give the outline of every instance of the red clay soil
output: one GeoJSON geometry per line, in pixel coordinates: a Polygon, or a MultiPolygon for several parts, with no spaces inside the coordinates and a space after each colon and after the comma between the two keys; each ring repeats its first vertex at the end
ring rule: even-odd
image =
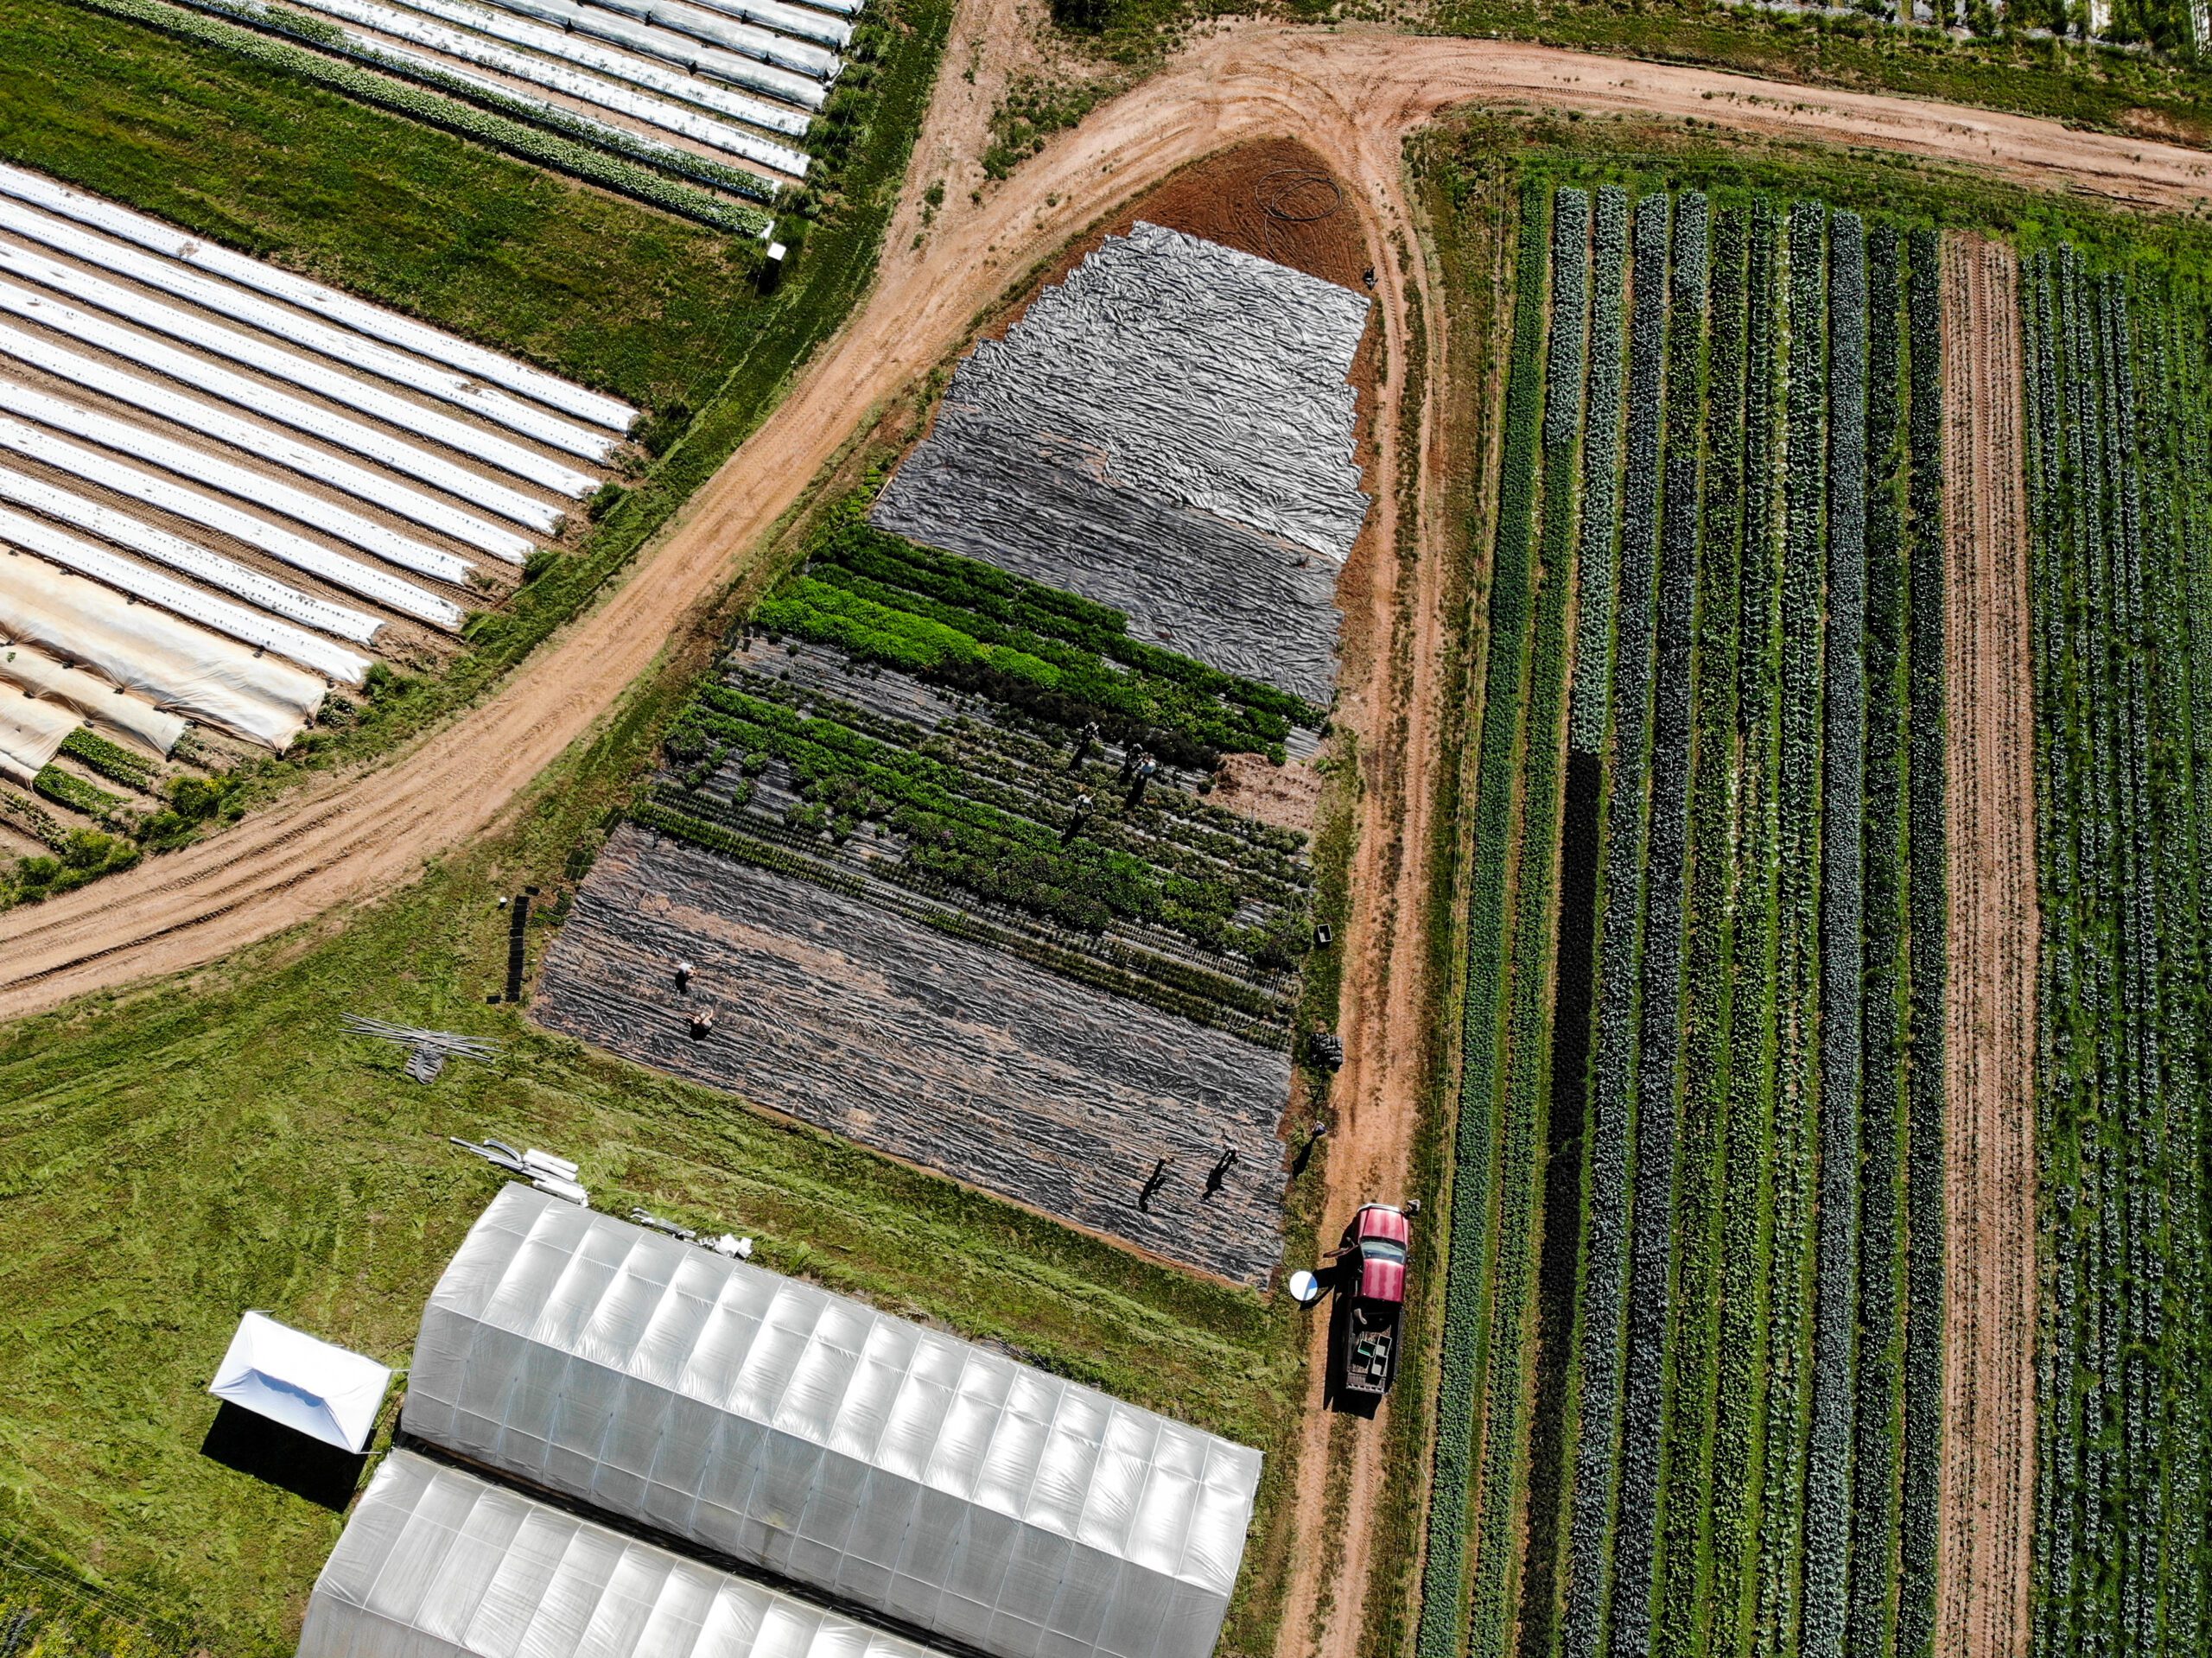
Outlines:
{"type": "Polygon", "coordinates": [[[2017,263],[2011,248],[1975,237],[1946,238],[1943,301],[1947,579],[1949,1006],[1947,1015],[1947,1324],[1937,1650],[1945,1658],[1999,1658],[2028,1652],[2035,1439],[2033,1353],[2037,1297],[2032,1089],[2038,924],[2033,840],[2032,696],[2030,652],[2017,263]]]}

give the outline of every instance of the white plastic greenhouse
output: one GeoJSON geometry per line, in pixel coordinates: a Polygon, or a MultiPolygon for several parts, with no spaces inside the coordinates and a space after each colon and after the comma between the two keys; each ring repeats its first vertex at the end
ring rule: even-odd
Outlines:
{"type": "Polygon", "coordinates": [[[400,1450],[382,1463],[315,1586],[298,1648],[300,1658],[928,1658],[924,1648],[766,1586],[715,1570],[412,1452],[400,1450]]]}
{"type": "Polygon", "coordinates": [[[478,1465],[574,1498],[933,1638],[1008,1658],[1208,1658],[1238,1572],[1261,1471],[1260,1453],[840,1296],[510,1185],[480,1218],[431,1295],[413,1359],[404,1425],[407,1432],[478,1465]]]}

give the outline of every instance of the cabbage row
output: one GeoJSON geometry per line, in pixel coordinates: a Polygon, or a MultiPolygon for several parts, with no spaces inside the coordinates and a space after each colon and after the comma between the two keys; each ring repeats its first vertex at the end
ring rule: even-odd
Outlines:
{"type": "Polygon", "coordinates": [[[2027,260],[2022,282],[2037,733],[2038,876],[2043,924],[2037,1065],[2038,1186],[2050,1252],[2037,1353],[2039,1456],[2035,1540],[2037,1649],[2131,1653],[2202,1651],[2208,1566],[2206,1262],[2206,918],[2212,910],[2204,852],[2212,822],[2212,478],[2206,428],[2208,305],[2194,271],[2152,260],[2122,276],[2063,245],[2027,260]]]}
{"type": "Polygon", "coordinates": [[[1423,1589],[1421,1658],[1514,1653],[1570,1658],[1923,1652],[1932,1635],[1935,1500],[1941,1463],[1942,825],[1940,343],[1936,243],[1817,203],[1600,189],[1527,200],[1490,600],[1473,841],[1465,1047],[1452,1188],[1445,1376],[1423,1589]]]}

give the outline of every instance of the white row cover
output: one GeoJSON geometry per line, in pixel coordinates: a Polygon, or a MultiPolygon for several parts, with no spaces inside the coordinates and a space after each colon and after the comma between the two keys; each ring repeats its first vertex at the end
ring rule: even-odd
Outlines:
{"type": "Polygon", "coordinates": [[[414,1356],[404,1426],[465,1459],[603,1508],[906,1626],[1004,1658],[1209,1658],[1239,1570],[1261,1470],[1261,1454],[842,1297],[511,1184],[480,1219],[429,1299],[414,1356]]]}
{"type": "Polygon", "coordinates": [[[822,80],[834,79],[841,66],[837,54],[817,43],[782,35],[745,21],[725,16],[668,0],[596,0],[586,6],[571,0],[492,0],[502,10],[531,16],[584,34],[596,35],[680,64],[690,64],[702,42],[822,80]]]}
{"type": "MultiPolygon", "coordinates": [[[[530,64],[556,60],[772,130],[802,137],[810,124],[810,112],[741,92],[682,73],[664,64],[567,35],[559,31],[469,7],[442,8],[436,3],[407,10],[353,0],[314,0],[313,10],[388,31],[421,44],[452,50],[446,41],[425,33],[418,12],[427,11],[449,23],[480,32],[464,36],[480,48],[455,54],[486,67],[498,67],[545,86],[553,84],[524,71],[530,64]],[[502,60],[494,60],[490,35],[531,52],[505,51],[502,60]]],[[[765,66],[754,66],[763,76],[773,73],[765,66]]]]}
{"type": "MultiPolygon", "coordinates": [[[[120,314],[294,384],[365,409],[356,397],[338,396],[331,386],[354,378],[319,369],[311,376],[298,365],[309,360],[276,344],[282,340],[383,380],[448,403],[514,432],[594,461],[605,460],[617,441],[435,364],[279,306],[260,295],[102,236],[27,205],[0,196],[0,228],[188,302],[194,311],[149,306],[143,295],[130,295],[120,314]],[[213,321],[213,315],[226,316],[258,332],[249,335],[213,321]]],[[[473,435],[458,442],[444,432],[425,433],[465,453],[476,454],[478,444],[503,441],[474,428],[448,421],[447,428],[473,435]]],[[[114,309],[78,272],[56,286],[72,297],[114,309]]],[[[502,448],[518,455],[535,454],[505,442],[502,448]]],[[[406,429],[424,430],[404,419],[393,420],[406,429]]],[[[501,462],[503,469],[526,475],[520,467],[501,462]]],[[[380,408],[367,410],[393,419],[380,408]]]]}
{"type": "MultiPolygon", "coordinates": [[[[197,544],[142,522],[137,518],[0,465],[0,499],[79,528],[242,599],[270,613],[357,643],[371,643],[384,625],[379,618],[310,595],[197,544]]],[[[156,597],[132,586],[126,589],[144,599],[156,597]]],[[[99,576],[101,572],[86,569],[79,573],[99,576]]]]}
{"type": "Polygon", "coordinates": [[[151,570],[47,524],[6,508],[0,508],[0,542],[32,552],[73,572],[257,649],[276,651],[320,673],[358,684],[365,672],[368,660],[329,641],[252,609],[229,602],[151,570]]]}
{"type": "MultiPolygon", "coordinates": [[[[594,19],[591,33],[626,50],[611,50],[588,44],[571,33],[524,21],[506,12],[455,0],[409,0],[409,8],[505,41],[645,84],[639,73],[651,59],[669,62],[689,73],[693,88],[706,76],[814,111],[820,110],[827,97],[823,86],[810,77],[747,57],[702,46],[607,14],[594,19]]],[[[702,102],[694,90],[683,89],[676,94],[702,102]]]]}
{"type": "MultiPolygon", "coordinates": [[[[37,290],[0,281],[0,308],[233,404],[411,475],[548,533],[560,524],[561,509],[500,484],[403,439],[219,365],[199,353],[177,348],[37,290]]],[[[393,478],[231,416],[201,412],[207,407],[103,364],[98,389],[213,435],[512,562],[526,561],[533,542],[393,478]],[[219,429],[207,422],[218,418],[232,422],[219,429]]],[[[0,239],[0,268],[57,287],[67,284],[70,268],[0,239]]],[[[64,378],[79,378],[86,361],[44,341],[44,355],[16,353],[64,378]]]]}
{"type": "Polygon", "coordinates": [[[455,583],[464,581],[472,566],[457,556],[433,548],[336,503],[72,401],[51,396],[0,376],[0,409],[209,485],[238,499],[252,501],[405,569],[455,583]]]}
{"type": "Polygon", "coordinates": [[[94,675],[66,665],[27,643],[0,644],[0,680],[30,695],[53,701],[161,757],[166,759],[185,730],[187,721],[94,675]]]}
{"type": "Polygon", "coordinates": [[[56,657],[84,666],[166,708],[204,721],[282,752],[311,719],[327,691],[324,682],[298,668],[144,605],[136,605],[97,582],[63,571],[28,553],[0,553],[0,641],[31,645],[56,657]]]}
{"type": "MultiPolygon", "coordinates": [[[[843,16],[832,15],[810,5],[786,3],[785,0],[694,0],[694,8],[758,24],[783,35],[841,49],[849,43],[855,26],[843,16]]],[[[651,17],[656,0],[592,0],[597,3],[640,17],[651,17]]]]}
{"type": "MultiPolygon", "coordinates": [[[[626,113],[667,130],[684,134],[758,166],[804,175],[806,156],[688,108],[652,98],[632,88],[543,60],[531,60],[534,66],[542,62],[544,73],[531,77],[537,83],[581,97],[604,110],[626,113]]],[[[347,38],[378,59],[467,84],[613,137],[621,143],[639,145],[672,158],[694,159],[689,151],[654,136],[623,127],[443,60],[370,36],[356,29],[340,28],[347,38]]],[[[772,191],[781,192],[786,181],[764,173],[754,175],[772,191]]],[[[460,35],[435,23],[425,23],[425,28],[460,35]]],[[[508,48],[494,47],[492,51],[508,54],[508,48]]]]}
{"type": "Polygon", "coordinates": [[[639,413],[632,407],[470,341],[182,232],[171,226],[23,168],[0,164],[0,194],[36,205],[340,324],[349,329],[523,394],[550,406],[626,434],[639,413]]]}
{"type": "MultiPolygon", "coordinates": [[[[501,543],[530,549],[527,539],[493,527],[377,472],[200,399],[183,395],[120,365],[69,350],[39,334],[0,324],[0,352],[61,379],[134,407],[245,454],[420,523],[451,536],[474,526],[501,543]]],[[[72,332],[73,323],[96,336],[111,327],[70,307],[0,280],[0,309],[27,315],[59,331],[72,332]]],[[[167,349],[115,328],[118,347],[149,346],[149,365],[186,378],[202,361],[181,352],[168,354],[182,360],[169,365],[157,359],[167,349]]],[[[251,384],[231,376],[243,388],[251,384]]]]}
{"type": "Polygon", "coordinates": [[[455,628],[462,618],[459,607],[429,593],[215,498],[114,460],[103,452],[85,448],[25,422],[0,416],[0,448],[45,464],[70,475],[231,536],[286,563],[404,613],[455,628]]]}
{"type": "Polygon", "coordinates": [[[359,1453],[365,1447],[391,1384],[392,1371],[375,1361],[287,1326],[260,1312],[245,1312],[208,1389],[209,1393],[336,1448],[359,1453]]]}
{"type": "Polygon", "coordinates": [[[0,775],[28,786],[59,752],[63,741],[83,723],[80,716],[61,704],[34,699],[13,685],[0,683],[0,775]]]}
{"type": "Polygon", "coordinates": [[[314,1588],[298,1648],[300,1658],[931,1658],[925,1649],[772,1589],[705,1566],[406,1450],[385,1458],[355,1509],[314,1588]]]}

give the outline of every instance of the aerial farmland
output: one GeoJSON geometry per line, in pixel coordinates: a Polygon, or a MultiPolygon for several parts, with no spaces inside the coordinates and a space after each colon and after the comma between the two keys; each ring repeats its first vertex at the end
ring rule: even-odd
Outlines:
{"type": "Polygon", "coordinates": [[[1122,0],[27,0],[0,13],[0,1658],[414,1655],[950,1658],[2177,1658],[2202,1651],[2212,1566],[2202,1313],[2212,1242],[2206,1035],[2212,425],[2203,27],[2177,8],[1417,5],[1380,16],[1122,0]]]}

